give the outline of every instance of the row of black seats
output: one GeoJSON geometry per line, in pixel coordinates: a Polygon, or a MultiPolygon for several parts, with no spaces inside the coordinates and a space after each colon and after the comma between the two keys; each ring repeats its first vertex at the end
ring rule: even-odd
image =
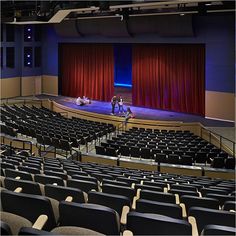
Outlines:
{"type": "MultiPolygon", "coordinates": [[[[3,210],[22,216],[34,222],[40,214],[46,214],[49,219],[43,230],[51,230],[56,226],[55,222],[61,226],[77,226],[92,229],[104,234],[111,234],[118,235],[120,232],[120,218],[126,207],[126,217],[123,216],[121,223],[125,225],[127,229],[132,230],[136,234],[162,234],[176,235],[176,229],[178,234],[191,235],[193,228],[188,222],[192,223],[190,218],[195,217],[198,231],[201,232],[209,224],[216,224],[222,226],[235,227],[235,214],[225,211],[209,209],[212,205],[211,199],[208,199],[208,208],[194,207],[190,207],[188,214],[188,221],[182,219],[181,208],[176,205],[140,199],[136,202],[135,211],[128,213],[130,204],[129,199],[116,195],[101,193],[89,192],[89,204],[61,202],[59,205],[60,219],[57,212],[58,202],[49,199],[49,201],[42,197],[29,194],[15,193],[3,190],[1,196],[3,210]],[[24,211],[26,207],[30,207],[33,212],[24,211]],[[130,227],[129,221],[134,217],[133,222],[130,227]],[[158,231],[155,230],[154,226],[158,227],[158,231]],[[19,205],[15,206],[16,201],[19,205]]],[[[45,186],[45,189],[50,188],[56,189],[56,186],[45,186]]],[[[184,195],[182,198],[188,198],[192,198],[184,195]]],[[[230,228],[231,234],[235,229],[230,228]]]]}
{"type": "MultiPolygon", "coordinates": [[[[185,189],[188,187],[188,189],[194,186],[197,188],[199,185],[208,186],[215,185],[222,189],[223,187],[226,192],[231,188],[233,191],[234,182],[232,181],[213,180],[206,178],[196,178],[188,176],[184,177],[179,176],[175,175],[167,175],[163,174],[162,176],[157,173],[151,173],[134,170],[128,170],[121,168],[117,168],[108,166],[104,166],[95,164],[73,162],[69,161],[52,160],[50,161],[42,158],[41,162],[53,162],[59,164],[59,163],[64,167],[62,168],[72,171],[79,170],[83,169],[84,170],[83,174],[86,171],[91,171],[95,172],[95,173],[99,171],[106,170],[111,173],[113,169],[113,174],[122,173],[129,178],[120,179],[123,184],[125,180],[129,183],[136,183],[136,188],[141,188],[137,182],[140,178],[145,176],[147,178],[142,178],[143,182],[142,185],[146,186],[148,181],[148,177],[152,177],[150,180],[152,184],[160,185],[161,182],[167,186],[172,184],[170,190],[172,191],[177,188],[174,181],[178,179],[179,187],[181,187],[180,183],[184,183],[186,181],[191,182],[192,186],[186,186],[185,185],[185,189]],[[159,181],[160,183],[153,183],[151,180],[159,181]]],[[[125,188],[119,188],[110,186],[108,184],[107,188],[114,193],[119,194],[123,191],[127,193],[125,188]]],[[[153,192],[157,195],[166,194],[163,199],[167,199],[167,197],[174,193],[166,193],[155,191],[153,192]]],[[[158,190],[158,186],[152,186],[152,190],[158,190]]],[[[119,181],[110,180],[112,183],[121,184],[117,182],[119,181]]],[[[150,191],[150,186],[148,190],[141,190],[141,196],[143,191],[147,191],[146,192],[150,191]]],[[[180,193],[183,193],[184,189],[181,189],[180,193]]],[[[191,190],[186,193],[190,194],[191,190]]],[[[105,183],[103,187],[106,187],[106,183],[105,183]]],[[[154,196],[152,191],[151,196],[154,196]]],[[[137,200],[138,205],[140,206],[140,204],[137,200]]],[[[150,207],[150,202],[148,202],[148,203],[150,207]]],[[[161,206],[163,209],[163,204],[161,206]]],[[[205,199],[201,199],[202,201],[205,199]]],[[[143,205],[142,201],[141,202],[143,205]]],[[[159,231],[162,232],[164,231],[159,231]]],[[[108,182],[109,183],[109,179],[108,182]]]]}

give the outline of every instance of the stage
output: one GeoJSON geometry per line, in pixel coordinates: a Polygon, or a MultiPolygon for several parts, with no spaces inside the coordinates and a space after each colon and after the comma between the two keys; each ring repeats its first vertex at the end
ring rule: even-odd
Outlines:
{"type": "MultiPolygon", "coordinates": [[[[200,116],[183,113],[178,112],[174,112],[156,109],[153,109],[141,107],[130,106],[132,111],[135,115],[135,119],[155,120],[166,121],[179,121],[187,123],[194,122],[198,122],[207,127],[234,127],[234,122],[221,121],[212,119],[208,119],[200,116]]],[[[71,108],[99,114],[110,115],[111,111],[111,106],[110,102],[105,102],[92,100],[92,104],[81,106],[77,106],[75,103],[75,98],[61,96],[57,96],[39,95],[38,98],[47,98],[55,101],[60,104],[71,108]]],[[[115,116],[122,116],[118,112],[118,107],[116,107],[115,112],[115,116]]],[[[128,105],[124,104],[125,111],[128,105]]]]}

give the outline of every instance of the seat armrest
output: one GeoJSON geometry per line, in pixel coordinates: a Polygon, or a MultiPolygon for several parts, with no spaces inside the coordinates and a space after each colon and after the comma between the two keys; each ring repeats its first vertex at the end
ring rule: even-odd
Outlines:
{"type": "Polygon", "coordinates": [[[123,236],[133,236],[133,235],[132,231],[128,230],[126,230],[123,232],[123,236]]]}
{"type": "Polygon", "coordinates": [[[73,197],[69,196],[67,196],[65,200],[67,202],[72,202],[73,201],[73,197]]]}
{"type": "Polygon", "coordinates": [[[122,211],[120,223],[124,225],[126,225],[127,221],[127,214],[129,213],[130,209],[130,207],[128,206],[123,206],[122,211]]]}
{"type": "Polygon", "coordinates": [[[20,187],[18,187],[13,191],[17,193],[21,193],[22,192],[22,188],[20,187]]]}
{"type": "Polygon", "coordinates": [[[185,204],[184,203],[180,203],[180,207],[182,208],[182,217],[185,218],[187,217],[186,208],[185,204]]]}
{"type": "Polygon", "coordinates": [[[195,217],[191,216],[188,217],[188,222],[191,224],[192,228],[192,236],[199,236],[198,230],[195,217]]]}
{"type": "Polygon", "coordinates": [[[176,202],[176,204],[180,204],[179,194],[175,194],[176,202]]]}
{"type": "Polygon", "coordinates": [[[48,219],[48,216],[46,215],[40,215],[35,222],[32,227],[32,228],[40,230],[43,228],[46,223],[48,219]]]}

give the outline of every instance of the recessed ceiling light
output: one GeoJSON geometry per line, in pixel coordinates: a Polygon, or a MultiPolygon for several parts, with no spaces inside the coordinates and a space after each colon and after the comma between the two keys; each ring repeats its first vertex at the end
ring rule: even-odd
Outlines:
{"type": "Polygon", "coordinates": [[[181,12],[180,16],[184,16],[186,14],[182,13],[181,12]]]}

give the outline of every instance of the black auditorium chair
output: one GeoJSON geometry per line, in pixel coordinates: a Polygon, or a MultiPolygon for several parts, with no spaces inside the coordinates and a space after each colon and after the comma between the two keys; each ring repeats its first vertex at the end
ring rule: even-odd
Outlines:
{"type": "Polygon", "coordinates": [[[184,165],[192,165],[193,161],[193,158],[189,155],[183,155],[180,157],[179,164],[184,165]]]}
{"type": "Polygon", "coordinates": [[[115,194],[125,196],[130,200],[131,203],[133,200],[134,195],[135,197],[135,190],[129,187],[113,185],[109,184],[103,184],[102,189],[103,192],[111,194],[115,194]]]}
{"type": "Polygon", "coordinates": [[[161,187],[163,190],[166,186],[167,188],[167,183],[164,182],[166,181],[153,181],[155,182],[144,180],[143,183],[143,185],[148,185],[152,186],[161,187]]]}
{"type": "Polygon", "coordinates": [[[177,189],[171,189],[168,191],[169,193],[178,194],[179,196],[186,195],[195,196],[199,196],[198,192],[194,191],[183,190],[177,189]]]}
{"type": "Polygon", "coordinates": [[[182,219],[182,209],[179,205],[171,203],[166,203],[154,201],[147,200],[143,199],[140,199],[136,201],[136,209],[135,209],[137,212],[148,213],[158,214],[167,216],[172,217],[178,219],[182,219]]]}
{"type": "Polygon", "coordinates": [[[139,184],[135,184],[135,190],[139,189],[143,190],[147,190],[155,192],[163,192],[163,187],[150,185],[139,184]]]}
{"type": "Polygon", "coordinates": [[[226,201],[223,206],[223,209],[227,211],[233,210],[236,211],[236,201],[226,201]]]}
{"type": "Polygon", "coordinates": [[[195,218],[197,224],[197,228],[199,233],[200,234],[205,227],[206,226],[211,224],[224,226],[235,227],[235,213],[221,210],[217,210],[213,209],[198,207],[191,207],[189,210],[189,216],[195,218]]]}
{"type": "Polygon", "coordinates": [[[44,170],[44,172],[43,172],[45,175],[58,177],[64,179],[62,180],[67,180],[68,178],[67,174],[62,172],[58,172],[50,170],[44,170]]]}
{"type": "Polygon", "coordinates": [[[5,178],[4,181],[4,185],[6,189],[13,191],[17,188],[19,187],[22,188],[22,193],[32,194],[41,195],[43,195],[42,194],[39,183],[32,182],[32,181],[23,180],[19,179],[21,180],[10,178],[5,178]]]}
{"type": "Polygon", "coordinates": [[[235,169],[235,158],[233,157],[228,157],[225,161],[225,168],[228,169],[235,169]]]}
{"type": "Polygon", "coordinates": [[[27,172],[33,174],[40,174],[41,173],[40,169],[31,167],[24,166],[20,166],[17,168],[21,171],[27,172]]]}
{"type": "Polygon", "coordinates": [[[34,177],[35,182],[37,182],[45,185],[46,184],[56,184],[62,186],[64,186],[64,182],[62,178],[54,176],[50,176],[41,174],[38,174],[34,175],[34,177]]]}
{"type": "Polygon", "coordinates": [[[130,156],[130,147],[126,145],[121,145],[119,150],[119,154],[123,156],[130,156]]]}
{"type": "Polygon", "coordinates": [[[141,190],[140,194],[140,198],[142,199],[146,199],[148,200],[162,202],[167,203],[171,203],[175,204],[176,203],[176,199],[175,195],[170,193],[156,192],[151,191],[147,190],[141,190]]]}
{"type": "Polygon", "coordinates": [[[48,230],[50,230],[56,226],[56,223],[58,219],[58,212],[56,212],[58,208],[58,201],[57,201],[53,199],[49,199],[43,196],[34,195],[21,193],[18,193],[6,190],[2,190],[4,191],[1,191],[1,197],[2,207],[3,211],[6,211],[23,217],[27,219],[32,222],[35,222],[40,215],[47,215],[48,219],[43,229],[48,230]]]}
{"type": "Polygon", "coordinates": [[[192,230],[191,225],[187,222],[183,220],[173,218],[161,215],[155,214],[145,213],[133,212],[129,212],[127,218],[127,230],[128,230],[132,231],[134,235],[190,235],[192,234],[192,230]]]}
{"type": "Polygon", "coordinates": [[[168,163],[171,164],[179,164],[180,159],[178,155],[174,154],[169,154],[168,157],[168,163]]]}
{"type": "Polygon", "coordinates": [[[147,147],[141,147],[141,158],[147,159],[151,159],[153,157],[151,153],[151,149],[147,147]]]}
{"type": "Polygon", "coordinates": [[[33,181],[32,175],[26,172],[22,171],[9,169],[5,169],[5,176],[8,177],[13,178],[20,177],[21,180],[24,180],[33,181]]]}
{"type": "Polygon", "coordinates": [[[112,156],[117,157],[118,155],[118,153],[114,147],[107,147],[106,150],[105,154],[106,153],[105,155],[110,156],[112,156]]]}
{"type": "Polygon", "coordinates": [[[206,235],[236,235],[236,228],[232,227],[218,225],[214,225],[213,224],[205,226],[202,232],[201,231],[201,235],[205,236],[206,235]]]}
{"type": "Polygon", "coordinates": [[[69,202],[62,201],[59,205],[60,219],[60,226],[74,226],[81,227],[97,231],[106,235],[120,235],[120,222],[118,213],[114,210],[108,207],[103,206],[95,204],[81,204],[69,202]]]}
{"type": "Polygon", "coordinates": [[[210,186],[207,188],[202,188],[201,191],[202,196],[204,196],[204,197],[208,194],[215,194],[226,195],[229,193],[226,191],[221,189],[211,188],[210,186]]]}
{"type": "Polygon", "coordinates": [[[106,149],[102,146],[95,146],[96,152],[96,154],[102,155],[106,155],[106,149]]]}
{"type": "Polygon", "coordinates": [[[55,199],[59,201],[65,200],[68,196],[72,197],[72,201],[74,202],[81,203],[85,203],[85,194],[81,190],[69,187],[60,186],[50,185],[48,184],[44,186],[45,196],[55,199]]]}
{"type": "Polygon", "coordinates": [[[68,179],[67,182],[67,186],[70,187],[74,188],[79,189],[87,193],[92,190],[94,190],[98,191],[98,184],[92,181],[79,180],[75,179],[68,179]]]}
{"type": "Polygon", "coordinates": [[[181,190],[190,191],[196,192],[197,190],[198,189],[194,186],[193,186],[186,184],[172,184],[171,187],[171,189],[177,189],[181,190]]]}
{"type": "Polygon", "coordinates": [[[85,181],[94,182],[97,186],[98,182],[98,181],[95,177],[86,175],[82,175],[76,174],[77,175],[72,175],[72,181],[73,179],[76,180],[81,180],[85,181]]]}
{"type": "Polygon", "coordinates": [[[214,157],[211,164],[211,167],[216,168],[224,168],[225,164],[225,160],[224,157],[214,157]]]}
{"type": "Polygon", "coordinates": [[[88,194],[88,203],[98,204],[101,205],[109,207],[115,210],[119,215],[121,217],[124,206],[128,206],[130,209],[131,205],[130,200],[126,197],[113,194],[111,194],[100,192],[90,191],[88,194]]]}
{"type": "Polygon", "coordinates": [[[228,195],[226,194],[222,195],[222,194],[209,193],[205,195],[207,196],[206,197],[217,199],[219,200],[220,206],[223,206],[224,205],[226,201],[235,201],[235,196],[228,195]]]}
{"type": "Polygon", "coordinates": [[[186,210],[187,215],[189,210],[192,207],[201,207],[213,209],[219,210],[219,200],[213,198],[199,197],[194,196],[182,195],[180,198],[180,202],[185,204],[186,210]]]}
{"type": "Polygon", "coordinates": [[[130,153],[131,157],[140,157],[141,153],[140,152],[140,148],[137,146],[131,146],[130,149],[130,153]]]}

